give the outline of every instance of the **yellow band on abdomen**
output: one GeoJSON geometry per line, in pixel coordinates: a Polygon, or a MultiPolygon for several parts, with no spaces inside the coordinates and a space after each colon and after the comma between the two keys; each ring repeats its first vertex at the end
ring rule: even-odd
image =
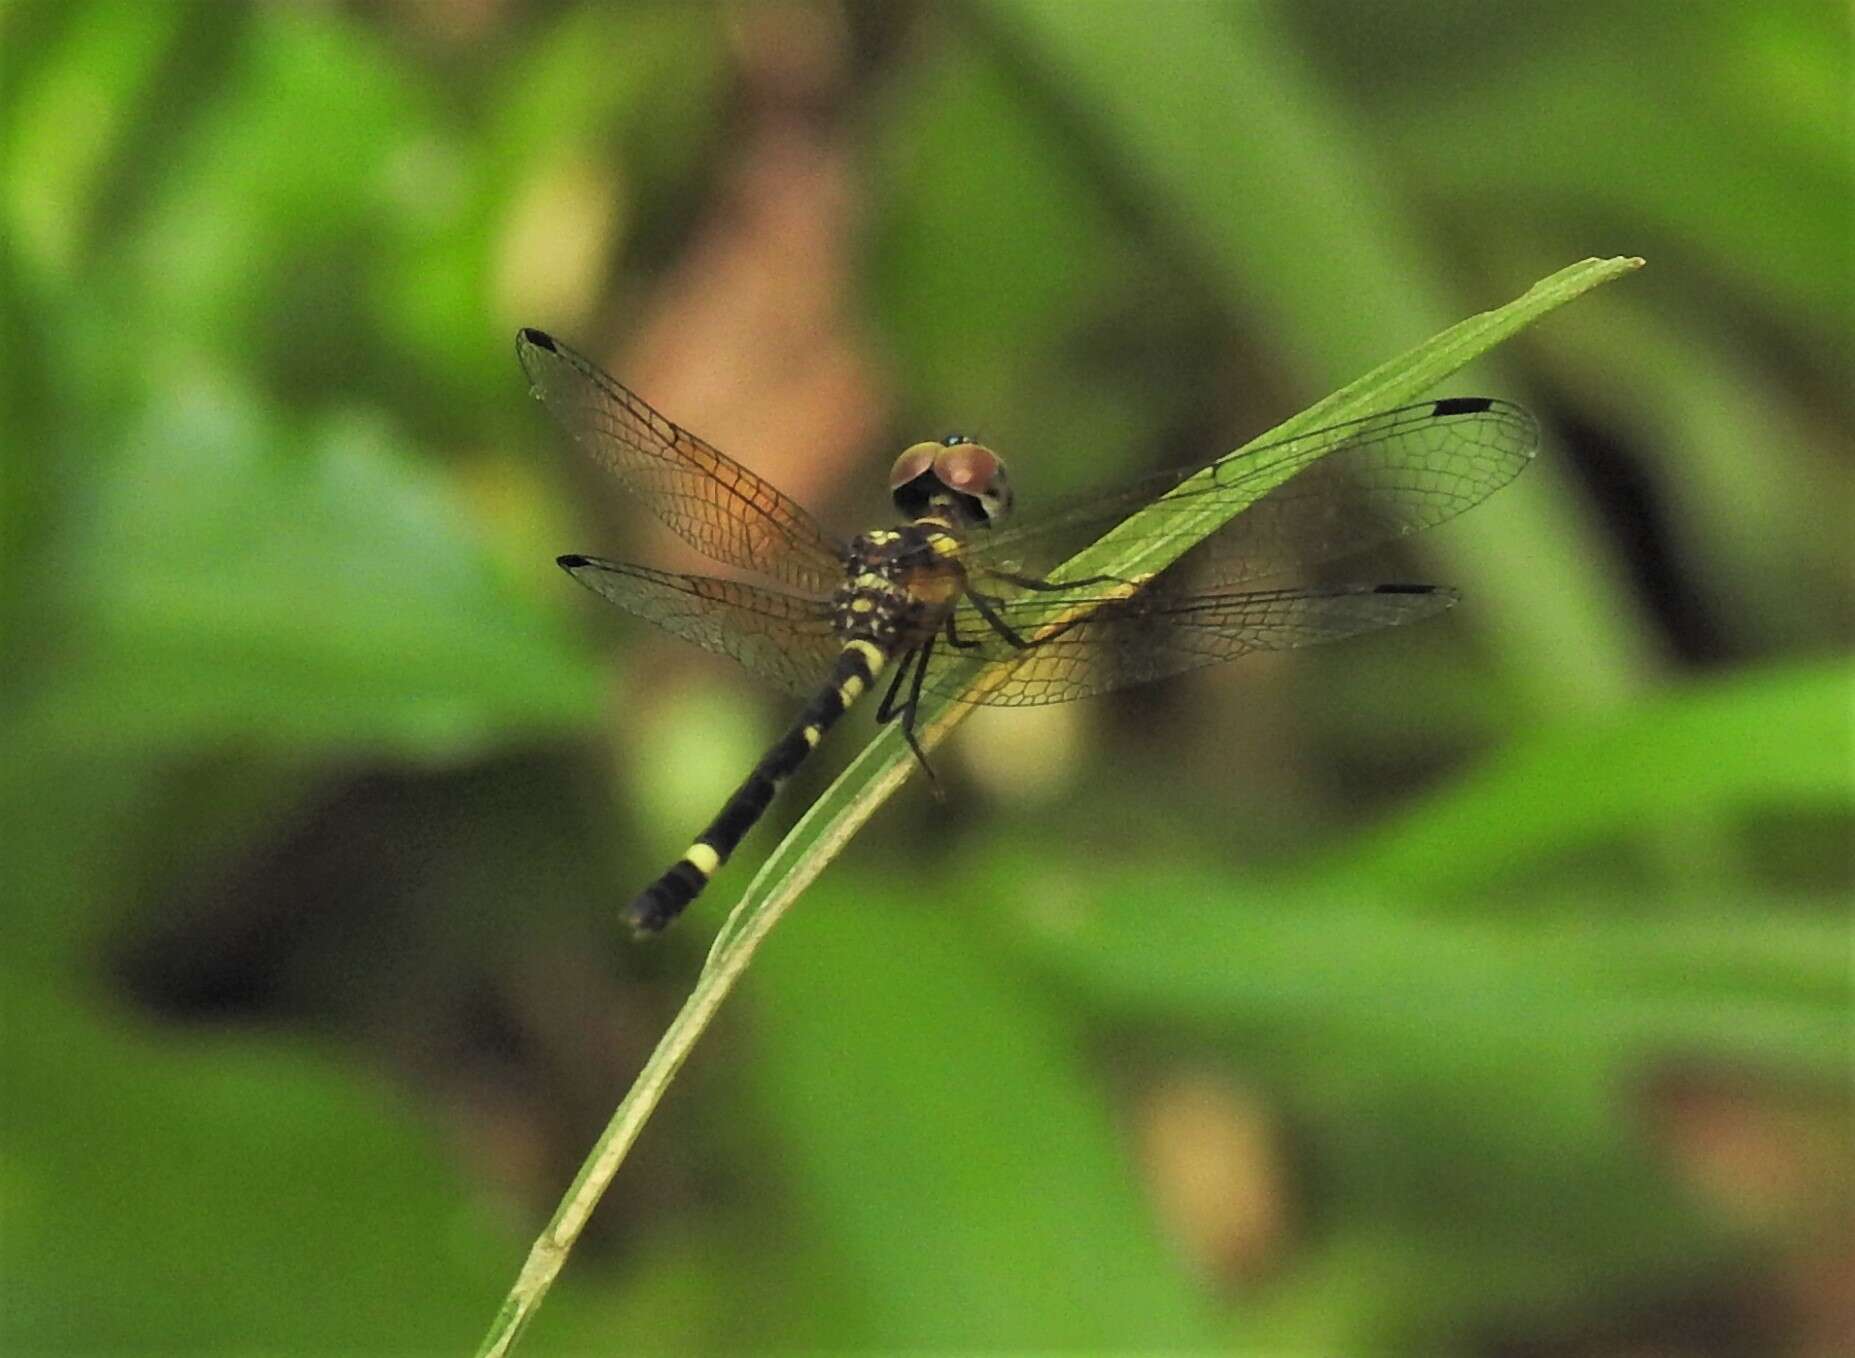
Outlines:
{"type": "Polygon", "coordinates": [[[856,651],[865,660],[871,679],[880,673],[886,664],[888,657],[881,647],[865,639],[856,639],[846,642],[846,649],[856,651]]]}

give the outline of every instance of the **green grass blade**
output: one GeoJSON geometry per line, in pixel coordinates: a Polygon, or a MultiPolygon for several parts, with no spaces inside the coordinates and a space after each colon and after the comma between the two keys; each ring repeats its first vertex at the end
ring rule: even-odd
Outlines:
{"type": "MultiPolygon", "coordinates": [[[[912,757],[893,724],[867,746],[777,847],[747,889],[717,937],[693,990],[604,1131],[530,1254],[478,1353],[507,1354],[538,1307],[597,1202],[691,1050],[765,939],[787,909],[911,772],[912,757]]],[[[1577,297],[1642,265],[1638,258],[1590,259],[1561,270],[1501,308],[1469,318],[1380,367],[1255,440],[1250,446],[1281,440],[1406,403],[1520,330],[1577,297]]],[[[1065,571],[1135,578],[1161,569],[1291,473],[1284,455],[1281,477],[1246,477],[1242,496],[1204,495],[1205,516],[1195,535],[1180,532],[1174,518],[1158,544],[1143,532],[1139,513],[1066,564],[1065,571]]],[[[924,748],[934,748],[972,707],[944,699],[923,708],[918,736],[924,748]]]]}
{"type": "Polygon", "coordinates": [[[1522,863],[1534,875],[1554,858],[1686,822],[1726,827],[1760,807],[1782,806],[1842,815],[1855,809],[1848,707],[1855,665],[1837,656],[1684,685],[1629,710],[1542,727],[1512,741],[1472,773],[1348,844],[1343,855],[1312,875],[1338,894],[1395,882],[1402,890],[1445,897],[1489,889],[1522,863]]]}

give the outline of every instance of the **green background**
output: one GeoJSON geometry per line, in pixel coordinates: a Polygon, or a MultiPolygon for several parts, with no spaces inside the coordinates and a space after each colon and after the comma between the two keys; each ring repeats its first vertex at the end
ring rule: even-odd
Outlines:
{"type": "Polygon", "coordinates": [[[481,1335],[544,1216],[687,989],[721,916],[766,850],[869,728],[852,717],[686,922],[648,946],[621,937],[617,907],[673,857],[793,711],[732,668],[604,611],[551,565],[564,550],[693,566],[588,468],[527,395],[510,343],[519,324],[551,329],[847,531],[880,519],[882,473],[904,443],[963,428],[1011,456],[1020,506],[1228,449],[1428,335],[1585,255],[1643,254],[1649,267],[1549,317],[1448,388],[1523,399],[1547,429],[1539,465],[1465,520],[1356,567],[1353,579],[1442,579],[1467,597],[1445,620],[1061,709],[977,714],[939,755],[947,802],[911,784],[784,922],[640,1141],[523,1351],[1182,1349],[1284,1354],[1831,1353],[1847,1320],[1851,830],[1851,19],[1839,3],[600,6],[478,0],[248,5],[114,2],[0,4],[0,1272],[0,1338],[8,1352],[460,1352],[481,1335]]]}

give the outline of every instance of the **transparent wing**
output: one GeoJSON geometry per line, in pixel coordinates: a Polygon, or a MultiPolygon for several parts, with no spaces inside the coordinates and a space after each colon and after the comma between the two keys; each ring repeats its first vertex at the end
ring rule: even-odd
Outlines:
{"type": "Polygon", "coordinates": [[[539,330],[523,329],[517,336],[517,354],[535,393],[577,442],[603,464],[657,517],[709,559],[758,572],[812,593],[827,594],[843,575],[837,548],[807,512],[771,484],[669,420],[579,354],[539,330]]]}
{"type": "Polygon", "coordinates": [[[677,637],[740,662],[750,673],[794,696],[809,697],[826,678],[843,645],[833,633],[826,603],[723,579],[658,571],[647,567],[578,556],[563,556],[558,561],[575,579],[629,613],[648,620],[677,637]]]}
{"type": "Polygon", "coordinates": [[[1204,507],[1203,495],[1240,495],[1244,485],[1289,468],[1288,479],[1262,495],[1192,552],[1205,582],[1232,586],[1363,551],[1437,525],[1480,502],[1516,476],[1532,458],[1538,442],[1537,424],[1524,409],[1506,401],[1477,397],[1440,400],[1402,408],[1227,455],[1207,464],[1153,474],[1114,494],[1092,496],[1025,524],[977,534],[965,553],[969,570],[982,579],[988,568],[1035,573],[1047,570],[1138,510],[1152,509],[1142,516],[1142,537],[1158,539],[1185,532],[1204,507]],[[1177,490],[1206,469],[1212,473],[1202,486],[1177,490]]]}
{"type": "Polygon", "coordinates": [[[965,606],[957,613],[956,632],[966,649],[938,646],[930,659],[924,689],[986,706],[1026,706],[1063,702],[1144,683],[1257,651],[1280,650],[1338,639],[1431,616],[1453,606],[1459,596],[1451,590],[1417,584],[1235,592],[1188,593],[1170,571],[1131,596],[1102,602],[1094,593],[1030,595],[1001,601],[992,609],[999,622],[1026,644],[1021,647],[965,606]],[[1000,669],[973,686],[974,670],[959,658],[997,661],[1000,669]]]}

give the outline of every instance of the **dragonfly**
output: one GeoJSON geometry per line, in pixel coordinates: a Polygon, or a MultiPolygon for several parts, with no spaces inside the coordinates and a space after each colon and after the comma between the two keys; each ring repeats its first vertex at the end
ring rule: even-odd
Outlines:
{"type": "Polygon", "coordinates": [[[1535,456],[1539,427],[1522,407],[1494,397],[1452,397],[1406,406],[1133,480],[1016,522],[1005,463],[993,450],[960,433],[907,446],[894,462],[888,483],[898,522],[839,541],[776,486],[668,419],[586,358],[541,330],[522,328],[515,347],[533,392],[570,435],[641,505],[712,562],[766,578],[773,586],[573,554],[556,559],[578,583],[672,635],[737,661],[753,675],[806,705],[679,859],[629,903],[624,917],[638,935],[661,932],[696,898],[843,714],[886,673],[891,676],[875,718],[899,726],[931,779],[915,722],[926,697],[1011,707],[1066,702],[1163,678],[1243,655],[1335,640],[1436,615],[1459,600],[1455,590],[1426,584],[1304,584],[1293,579],[1315,565],[1383,545],[1451,519],[1511,481],[1535,456]],[[1066,558],[1116,525],[1137,544],[1177,558],[1145,578],[1063,574],[1066,558]],[[1246,507],[1200,543],[1212,494],[1246,507]]]}

